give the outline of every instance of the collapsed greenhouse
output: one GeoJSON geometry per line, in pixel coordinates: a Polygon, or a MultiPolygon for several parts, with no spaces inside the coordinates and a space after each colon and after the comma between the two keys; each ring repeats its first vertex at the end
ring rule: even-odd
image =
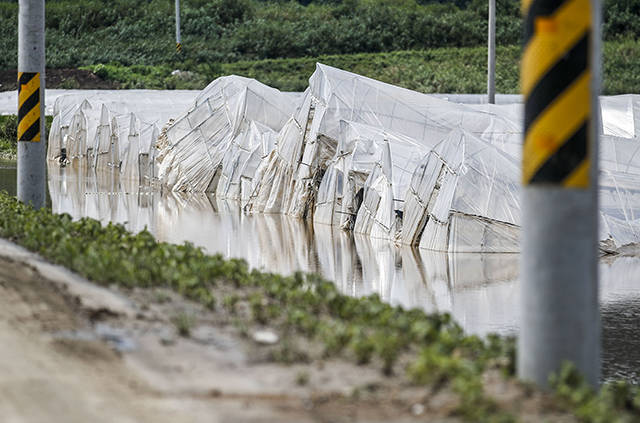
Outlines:
{"type": "MultiPolygon", "coordinates": [[[[61,97],[56,102],[54,120],[49,136],[48,159],[101,172],[113,173],[134,185],[157,184],[170,191],[211,192],[217,197],[240,202],[245,213],[282,213],[356,233],[431,250],[454,252],[518,252],[520,216],[520,162],[522,131],[522,105],[461,104],[404,89],[318,63],[305,93],[285,93],[248,78],[229,76],[216,79],[195,98],[156,98],[152,104],[106,102],[96,98],[88,99],[61,97]]],[[[602,248],[616,248],[640,241],[640,158],[636,158],[640,133],[640,98],[636,96],[602,97],[602,121],[600,147],[600,236],[602,248]]]]}

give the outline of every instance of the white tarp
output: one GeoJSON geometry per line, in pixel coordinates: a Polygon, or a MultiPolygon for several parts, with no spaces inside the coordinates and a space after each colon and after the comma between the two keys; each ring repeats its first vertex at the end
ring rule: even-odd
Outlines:
{"type": "MultiPolygon", "coordinates": [[[[373,238],[381,238],[430,250],[456,252],[519,252],[520,205],[519,201],[523,106],[517,97],[506,98],[503,105],[483,104],[474,97],[455,96],[448,100],[407,90],[318,63],[306,93],[284,93],[247,78],[232,76],[216,79],[191,102],[180,109],[170,102],[152,112],[145,105],[67,97],[59,99],[50,137],[49,158],[56,158],[64,147],[69,161],[86,156],[96,169],[111,170],[130,180],[155,179],[171,191],[211,192],[227,200],[239,200],[246,213],[276,213],[312,219],[318,224],[331,225],[373,238]],[[460,104],[453,101],[465,101],[476,104],[460,104]]],[[[600,237],[603,248],[617,248],[640,240],[640,156],[638,152],[640,96],[618,96],[601,98],[602,121],[600,145],[600,237]]]]}
{"type": "Polygon", "coordinates": [[[329,160],[335,155],[341,133],[341,121],[367,125],[411,139],[416,143],[432,147],[453,129],[461,128],[480,137],[485,137],[514,151],[520,148],[518,123],[511,120],[505,115],[453,103],[327,66],[318,64],[315,72],[310,79],[310,86],[298,114],[279,135],[276,150],[268,160],[248,209],[252,211],[284,213],[299,217],[312,215],[315,202],[315,192],[320,184],[321,176],[327,168],[329,160]]]}
{"type": "MultiPolygon", "coordinates": [[[[94,103],[105,103],[118,102],[142,110],[146,109],[151,111],[158,106],[163,107],[162,104],[172,104],[166,109],[171,112],[171,107],[178,107],[178,110],[183,110],[195,97],[200,92],[196,90],[95,90],[73,89],[45,89],[45,116],[55,116],[59,111],[55,111],[55,104],[60,97],[65,97],[64,103],[58,103],[65,106],[79,104],[86,99],[94,103]]],[[[0,92],[0,115],[16,115],[18,107],[17,89],[12,91],[0,92]]]]}
{"type": "Polygon", "coordinates": [[[215,191],[225,155],[232,145],[239,146],[240,141],[233,143],[235,139],[251,129],[250,123],[254,121],[274,131],[279,131],[296,109],[295,95],[287,94],[248,78],[230,76],[217,79],[207,86],[188,110],[167,127],[158,143],[159,151],[157,155],[158,176],[163,184],[172,190],[198,192],[215,191]]]}
{"type": "Polygon", "coordinates": [[[47,158],[51,160],[58,160],[65,158],[64,162],[79,162],[88,167],[99,170],[119,169],[125,179],[136,182],[148,180],[154,176],[155,145],[159,132],[158,127],[189,105],[197,95],[192,91],[179,91],[172,93],[164,91],[142,90],[123,91],[118,95],[111,91],[97,91],[84,91],[58,96],[53,107],[54,117],[49,134],[47,158]]]}
{"type": "Polygon", "coordinates": [[[335,225],[349,230],[353,225],[364,196],[373,194],[369,191],[373,189],[388,207],[381,216],[375,217],[375,212],[362,218],[356,232],[363,233],[370,233],[372,229],[364,229],[378,222],[389,231],[393,222],[394,210],[403,211],[405,195],[410,184],[413,173],[419,165],[421,159],[430,151],[429,144],[376,127],[342,120],[336,155],[329,162],[318,191],[314,219],[316,223],[335,225]]]}

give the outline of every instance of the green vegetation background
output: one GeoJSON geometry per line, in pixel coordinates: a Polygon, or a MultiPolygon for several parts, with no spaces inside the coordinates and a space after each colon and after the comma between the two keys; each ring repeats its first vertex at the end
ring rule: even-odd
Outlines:
{"type": "MultiPolygon", "coordinates": [[[[207,0],[182,0],[182,31],[184,48],[182,54],[175,53],[173,0],[48,0],[46,21],[47,63],[50,68],[89,68],[105,79],[119,82],[121,88],[202,88],[215,77],[232,73],[252,77],[282,90],[303,90],[318,61],[423,92],[479,93],[485,91],[487,4],[486,0],[207,0]],[[178,75],[170,75],[175,68],[185,71],[178,75]]],[[[640,0],[604,0],[602,34],[606,41],[604,55],[604,94],[640,92],[640,44],[636,41],[640,33],[640,0]]],[[[518,93],[518,66],[522,28],[519,0],[497,0],[498,92],[518,93]]],[[[17,0],[0,0],[0,70],[15,69],[17,65],[17,0]]]]}
{"type": "MultiPolygon", "coordinates": [[[[183,89],[202,89],[211,81],[220,76],[234,74],[254,78],[266,84],[285,91],[303,91],[308,85],[308,80],[315,68],[316,61],[399,86],[425,93],[486,93],[486,70],[487,52],[485,47],[449,47],[420,50],[412,50],[376,53],[363,53],[299,58],[269,59],[254,61],[241,61],[219,64],[213,67],[209,64],[196,65],[178,75],[172,75],[173,67],[169,65],[147,66],[143,65],[123,66],[118,64],[96,65],[84,67],[105,79],[119,82],[121,88],[183,89]]],[[[603,94],[610,95],[630,93],[640,93],[640,43],[632,40],[606,42],[604,46],[604,57],[603,94]]],[[[498,93],[519,94],[519,63],[521,52],[520,46],[506,46],[497,48],[496,84],[498,93]]]]}
{"type": "MultiPolygon", "coordinates": [[[[46,5],[46,37],[48,66],[55,68],[67,68],[104,63],[159,65],[177,63],[223,63],[241,60],[306,57],[334,54],[366,53],[438,47],[478,46],[485,43],[487,30],[487,0],[461,0],[460,8],[454,2],[420,4],[414,0],[366,0],[314,1],[306,6],[295,1],[223,0],[185,0],[181,1],[182,31],[184,50],[182,56],[176,55],[174,33],[174,1],[167,0],[47,0],[46,5]]],[[[17,1],[0,1],[0,32],[3,42],[0,48],[0,69],[15,68],[17,63],[17,1]]],[[[498,44],[519,44],[521,30],[519,4],[512,0],[498,0],[498,44]]]]}
{"type": "MultiPolygon", "coordinates": [[[[60,68],[106,63],[158,65],[182,62],[191,63],[223,63],[241,60],[306,57],[334,54],[368,53],[441,47],[468,47],[485,45],[487,31],[487,0],[445,0],[441,2],[409,0],[363,0],[303,1],[307,6],[295,1],[259,0],[182,0],[182,12],[184,56],[177,56],[174,46],[174,2],[168,0],[49,0],[46,2],[47,56],[49,67],[60,68]]],[[[603,33],[606,40],[635,39],[640,33],[640,0],[605,0],[603,33]]],[[[17,1],[0,1],[0,32],[3,42],[0,46],[0,69],[16,68],[17,62],[17,1]]],[[[517,45],[521,42],[522,24],[518,0],[497,0],[497,45],[517,45]]]]}

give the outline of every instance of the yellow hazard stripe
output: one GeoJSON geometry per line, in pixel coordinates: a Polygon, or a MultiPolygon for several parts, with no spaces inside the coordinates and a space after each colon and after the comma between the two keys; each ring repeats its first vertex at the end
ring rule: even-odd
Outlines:
{"type": "Polygon", "coordinates": [[[589,185],[589,174],[591,162],[590,159],[587,158],[577,167],[575,171],[570,174],[565,180],[562,185],[569,188],[587,188],[589,185]]]}
{"type": "MultiPolygon", "coordinates": [[[[22,140],[26,133],[34,124],[39,123],[40,115],[40,103],[38,102],[36,106],[32,109],[22,118],[20,120],[18,124],[18,140],[22,140]]],[[[37,134],[24,141],[40,141],[40,131],[38,126],[37,134]]]]}
{"type": "Polygon", "coordinates": [[[552,102],[539,118],[534,122],[525,135],[525,141],[523,155],[523,180],[527,182],[546,160],[556,152],[561,145],[579,128],[590,115],[590,85],[591,75],[590,71],[586,71],[566,90],[552,102]]]}
{"type": "MultiPolygon", "coordinates": [[[[527,45],[522,58],[522,69],[527,71],[521,72],[521,85],[524,96],[528,96],[534,86],[552,66],[560,60],[566,53],[584,34],[591,26],[591,6],[589,0],[567,0],[551,17],[537,17],[535,22],[536,32],[527,45]]],[[[528,4],[528,9],[533,0],[525,0],[528,4]]]]}
{"type": "Polygon", "coordinates": [[[523,0],[521,4],[521,12],[523,16],[527,14],[533,0],[523,0]]]}

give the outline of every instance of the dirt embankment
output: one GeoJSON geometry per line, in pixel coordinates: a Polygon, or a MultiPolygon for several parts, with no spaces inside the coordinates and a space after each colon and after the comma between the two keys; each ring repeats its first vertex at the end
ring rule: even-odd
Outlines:
{"type": "MultiPolygon", "coordinates": [[[[252,422],[361,421],[413,421],[424,417],[424,406],[411,407],[424,399],[424,392],[417,389],[402,389],[399,380],[383,377],[377,369],[359,367],[340,360],[288,365],[278,364],[268,358],[273,346],[267,338],[257,342],[220,318],[215,312],[209,312],[166,291],[131,291],[126,295],[92,285],[65,270],[39,260],[33,255],[0,239],[0,414],[3,422],[198,422],[235,421],[252,422]],[[180,328],[187,330],[188,337],[178,335],[180,328]]],[[[434,398],[443,412],[431,414],[443,418],[452,399],[446,395],[434,398]]]]}
{"type": "MultiPolygon", "coordinates": [[[[385,376],[374,366],[358,366],[341,358],[326,360],[317,357],[304,360],[282,360],[298,349],[309,351],[314,345],[287,345],[293,341],[272,328],[239,322],[229,315],[222,306],[209,310],[162,289],[117,290],[101,288],[0,238],[0,414],[3,423],[78,422],[312,422],[368,422],[459,421],[454,412],[459,399],[448,387],[426,388],[409,385],[403,375],[385,376]]],[[[554,409],[548,397],[518,385],[495,374],[484,381],[489,395],[524,421],[575,421],[572,417],[554,409]]]]}
{"type": "MultiPolygon", "coordinates": [[[[119,88],[118,83],[105,80],[91,72],[86,70],[72,69],[46,69],[45,75],[47,88],[74,89],[115,89],[119,88]]],[[[15,91],[17,88],[17,70],[0,70],[0,92],[5,91],[15,91]]]]}

